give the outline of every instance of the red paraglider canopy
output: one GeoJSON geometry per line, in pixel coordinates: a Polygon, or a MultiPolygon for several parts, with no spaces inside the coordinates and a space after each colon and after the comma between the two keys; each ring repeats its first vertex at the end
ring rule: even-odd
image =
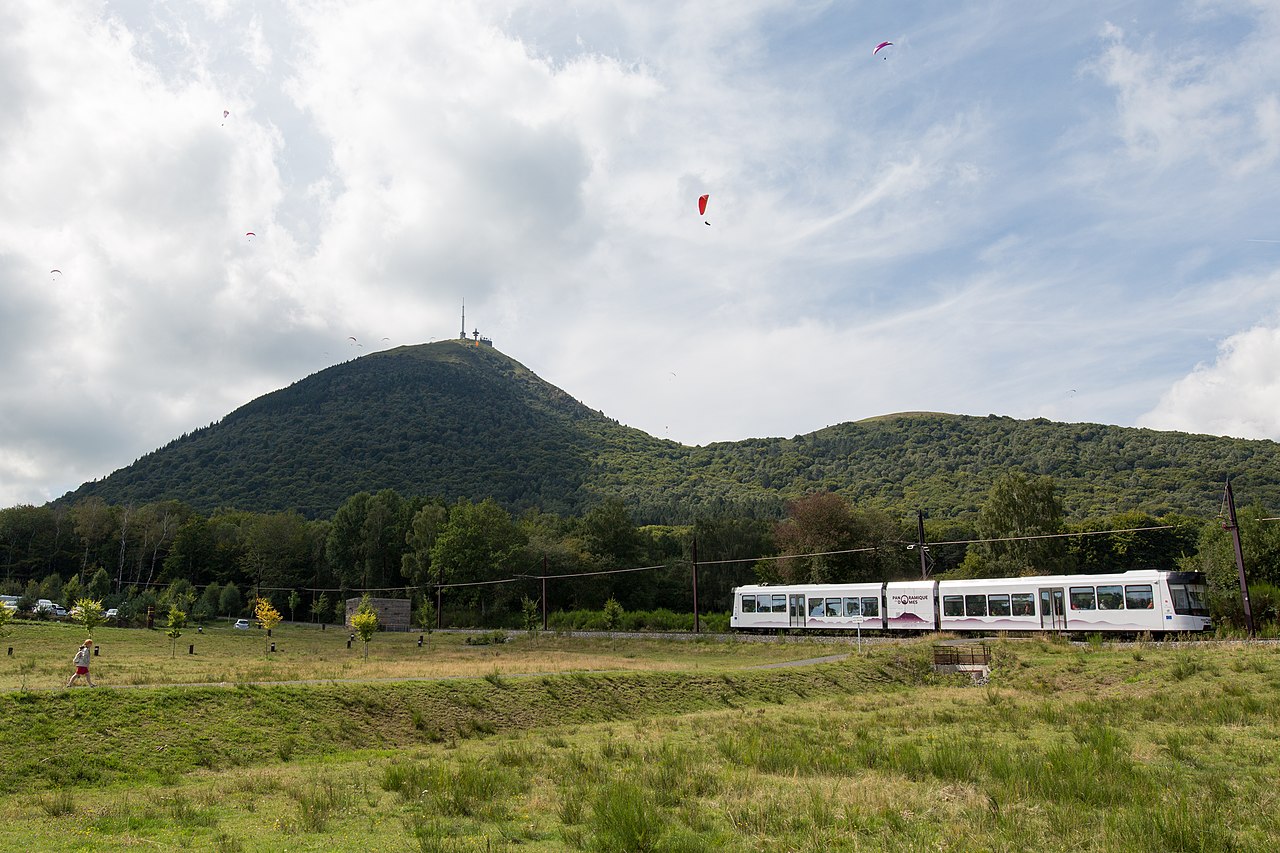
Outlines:
{"type": "Polygon", "coordinates": [[[704,194],[699,197],[698,202],[698,207],[699,215],[705,215],[707,205],[709,197],[709,194],[704,194]]]}
{"type": "Polygon", "coordinates": [[[888,46],[892,46],[894,44],[889,41],[883,41],[877,45],[873,51],[873,56],[877,54],[884,48],[888,46]]]}

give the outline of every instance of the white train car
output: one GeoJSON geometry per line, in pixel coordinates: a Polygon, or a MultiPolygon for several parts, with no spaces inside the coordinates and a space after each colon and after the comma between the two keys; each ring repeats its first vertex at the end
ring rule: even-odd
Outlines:
{"type": "Polygon", "coordinates": [[[730,627],[741,629],[768,630],[796,628],[817,629],[857,629],[861,626],[878,630],[883,629],[882,609],[883,583],[864,583],[860,584],[787,585],[759,585],[739,587],[734,590],[734,606],[730,627]]]}
{"type": "Polygon", "coordinates": [[[735,589],[731,627],[740,630],[804,629],[808,630],[967,631],[1201,632],[1212,628],[1206,601],[1206,585],[1203,573],[1144,570],[1112,574],[847,584],[745,586],[735,589]]]}

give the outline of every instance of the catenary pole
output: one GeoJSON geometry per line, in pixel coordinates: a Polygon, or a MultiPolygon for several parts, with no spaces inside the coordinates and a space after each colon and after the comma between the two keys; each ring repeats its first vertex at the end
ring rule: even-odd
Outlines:
{"type": "Polygon", "coordinates": [[[1225,494],[1228,512],[1228,524],[1224,526],[1231,532],[1245,619],[1247,632],[1250,637],[1255,637],[1255,628],[1251,610],[1246,573],[1243,558],[1241,542],[1232,489],[1228,479],[1225,489],[1225,494]]]}

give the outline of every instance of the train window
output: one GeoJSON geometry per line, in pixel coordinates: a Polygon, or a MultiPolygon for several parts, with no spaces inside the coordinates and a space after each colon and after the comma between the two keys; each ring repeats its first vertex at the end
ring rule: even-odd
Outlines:
{"type": "Polygon", "coordinates": [[[993,594],[988,597],[990,615],[995,616],[1007,616],[1011,614],[1010,597],[1008,594],[993,594]]]}
{"type": "Polygon", "coordinates": [[[809,615],[812,617],[820,617],[824,614],[825,603],[822,598],[811,598],[808,600],[809,608],[809,615]]]}
{"type": "Polygon", "coordinates": [[[1012,595],[1011,607],[1012,615],[1017,616],[1036,616],[1034,593],[1016,593],[1012,595]]]}
{"type": "Polygon", "coordinates": [[[874,597],[864,597],[861,602],[862,606],[862,615],[869,617],[879,617],[879,599],[874,597]]]}
{"type": "Polygon", "coordinates": [[[1205,587],[1201,585],[1187,584],[1174,584],[1170,583],[1169,587],[1175,613],[1185,615],[1208,616],[1209,614],[1204,598],[1205,587]]]}
{"type": "Polygon", "coordinates": [[[983,616],[987,615],[987,597],[982,594],[977,594],[973,595],[965,595],[965,615],[970,616],[983,616]]]}
{"type": "Polygon", "coordinates": [[[860,602],[860,598],[845,598],[844,603],[845,608],[844,615],[847,616],[861,616],[860,602]]]}
{"type": "Polygon", "coordinates": [[[1117,585],[1097,586],[1097,602],[1099,610],[1119,610],[1124,608],[1124,598],[1121,586],[1117,585]]]}
{"type": "Polygon", "coordinates": [[[1073,610],[1096,610],[1096,605],[1095,592],[1094,587],[1070,587],[1070,608],[1073,610]]]}
{"type": "Polygon", "coordinates": [[[962,596],[956,595],[947,595],[943,597],[943,616],[964,616],[964,601],[962,596]]]}
{"type": "Polygon", "coordinates": [[[843,615],[842,599],[838,598],[828,598],[826,601],[825,615],[829,617],[838,617],[843,615]]]}
{"type": "Polygon", "coordinates": [[[1152,586],[1144,584],[1142,585],[1125,585],[1125,605],[1127,609],[1154,609],[1152,586]]]}
{"type": "Polygon", "coordinates": [[[753,595],[743,595],[741,598],[741,613],[752,613],[756,612],[756,597],[753,595]]]}
{"type": "Polygon", "coordinates": [[[786,595],[777,594],[772,596],[772,612],[779,613],[786,613],[786,595]]]}

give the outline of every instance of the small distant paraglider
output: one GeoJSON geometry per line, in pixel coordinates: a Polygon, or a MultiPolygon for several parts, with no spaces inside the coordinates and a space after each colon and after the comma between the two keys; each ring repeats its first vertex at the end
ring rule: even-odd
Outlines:
{"type": "MultiPolygon", "coordinates": [[[[705,216],[706,209],[708,204],[709,194],[702,194],[698,200],[698,210],[700,216],[705,216]]],[[[711,222],[704,220],[704,224],[710,226],[711,222]]]]}
{"type": "Polygon", "coordinates": [[[55,281],[62,277],[62,272],[58,269],[51,269],[50,272],[51,280],[55,281]]]}
{"type": "MultiPolygon", "coordinates": [[[[880,54],[886,47],[894,45],[891,41],[883,41],[876,46],[873,51],[873,56],[880,54]]],[[[888,59],[887,54],[881,58],[886,60],[888,59]]]]}
{"type": "Polygon", "coordinates": [[[255,232],[250,231],[245,233],[248,242],[252,242],[253,238],[256,236],[255,232]]]}
{"type": "Polygon", "coordinates": [[[229,115],[229,111],[224,109],[222,114],[223,118],[223,126],[225,126],[225,120],[229,115]]]}

